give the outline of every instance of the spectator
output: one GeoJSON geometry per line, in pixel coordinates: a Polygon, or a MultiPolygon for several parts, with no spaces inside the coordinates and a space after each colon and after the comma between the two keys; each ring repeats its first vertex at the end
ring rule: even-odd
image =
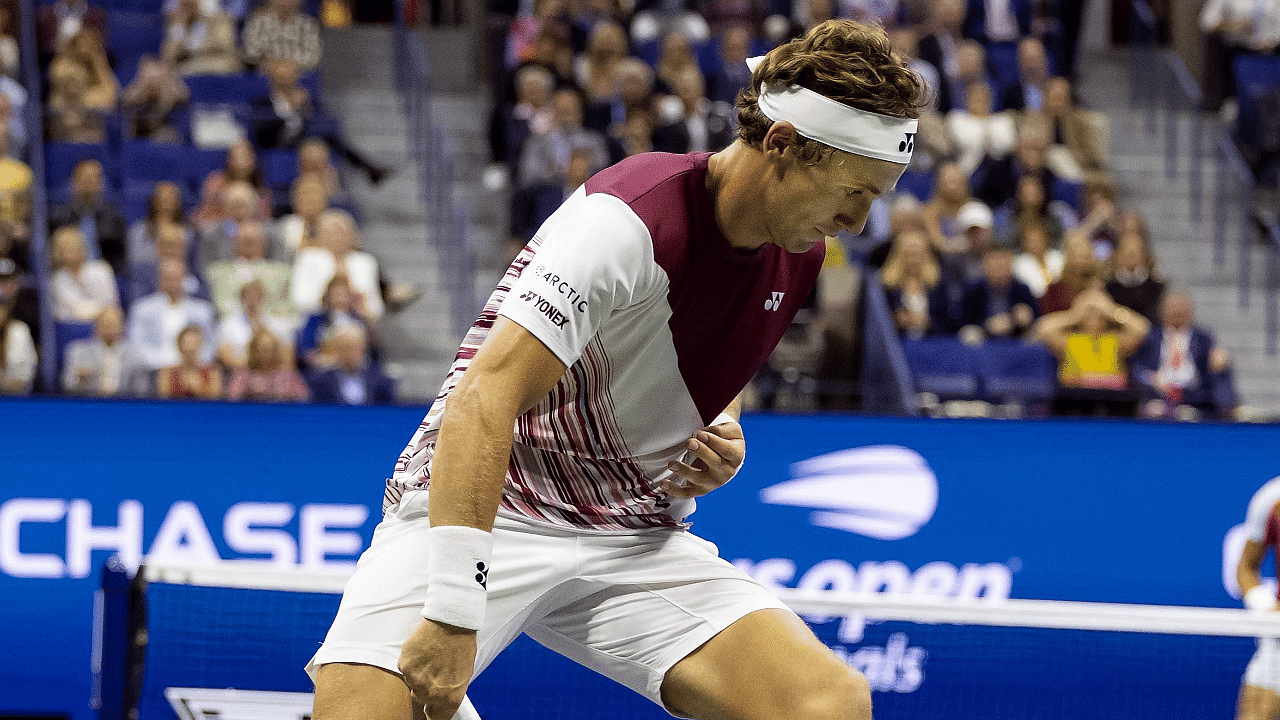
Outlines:
{"type": "Polygon", "coordinates": [[[946,117],[946,126],[957,144],[959,155],[956,161],[964,175],[970,178],[985,158],[1000,159],[1006,157],[1016,145],[1017,131],[1013,116],[1007,113],[993,113],[991,91],[988,85],[980,82],[965,86],[966,109],[953,109],[946,117]]]}
{"type": "Polygon", "coordinates": [[[260,327],[254,331],[248,344],[247,359],[243,367],[238,367],[234,370],[228,387],[227,398],[236,401],[280,402],[302,402],[308,399],[308,390],[289,357],[285,347],[274,333],[260,327]]]}
{"type": "Polygon", "coordinates": [[[206,342],[206,332],[199,324],[191,324],[180,330],[176,339],[176,350],[178,357],[177,363],[159,369],[156,376],[157,394],[161,398],[214,400],[221,398],[223,393],[221,372],[215,365],[204,358],[202,353],[206,342]]]}
{"type": "Polygon", "coordinates": [[[1044,123],[1024,118],[1018,137],[1014,153],[1001,159],[988,158],[983,161],[975,174],[974,195],[991,207],[999,207],[1009,202],[1014,196],[1020,179],[1027,175],[1036,175],[1044,188],[1052,188],[1056,178],[1047,166],[1048,138],[1044,123]]]}
{"type": "MultiPolygon", "coordinates": [[[[239,228],[248,222],[262,226],[271,217],[262,218],[258,194],[250,184],[242,181],[236,181],[227,185],[222,192],[222,213],[217,223],[208,225],[200,235],[198,252],[199,264],[202,268],[207,268],[214,262],[230,260],[234,256],[236,239],[240,233],[239,228]]],[[[277,258],[283,255],[272,238],[267,237],[266,253],[268,257],[277,258]]]]}
{"type": "Polygon", "coordinates": [[[956,223],[956,214],[972,199],[967,178],[957,163],[945,162],[938,167],[935,175],[932,195],[922,209],[927,231],[935,251],[944,254],[964,251],[967,247],[962,230],[956,223]]]}
{"type": "Polygon", "coordinates": [[[236,304],[237,312],[226,314],[218,325],[218,359],[228,368],[245,367],[247,349],[255,332],[262,328],[273,334],[283,346],[288,348],[289,354],[293,353],[293,338],[296,326],[291,318],[267,313],[265,306],[265,284],[259,279],[249,279],[238,288],[236,304]]]}
{"type": "Polygon", "coordinates": [[[1200,7],[1199,26],[1206,37],[1205,50],[1205,101],[1210,110],[1218,110],[1224,99],[1234,97],[1237,91],[1234,75],[1234,59],[1242,53],[1274,53],[1280,40],[1280,4],[1273,2],[1262,2],[1234,0],[1209,0],[1200,7]]]}
{"type": "Polygon", "coordinates": [[[731,106],[735,104],[738,93],[750,84],[751,73],[745,62],[749,55],[752,38],[752,31],[748,25],[733,25],[724,29],[720,37],[718,62],[707,78],[709,90],[708,95],[711,100],[725,103],[731,106]]]}
{"type": "Polygon", "coordinates": [[[593,159],[591,152],[583,148],[577,148],[572,152],[566,177],[562,183],[548,183],[531,187],[518,188],[513,192],[510,219],[510,230],[515,247],[509,248],[512,259],[543,223],[567,198],[593,174],[591,163],[593,159]]]}
{"type": "Polygon", "coordinates": [[[253,124],[253,137],[256,144],[265,149],[296,148],[303,138],[308,135],[321,138],[350,164],[366,173],[370,182],[376,185],[385,177],[386,171],[370,162],[347,143],[332,120],[325,117],[308,90],[301,85],[297,66],[293,61],[283,58],[269,58],[260,65],[268,80],[269,95],[252,100],[253,124]]]}
{"type": "Polygon", "coordinates": [[[495,111],[490,132],[491,153],[494,161],[507,164],[510,170],[514,171],[526,141],[534,133],[541,133],[549,129],[551,121],[550,99],[554,90],[555,80],[551,72],[542,66],[530,64],[522,67],[515,73],[515,102],[500,105],[495,111]]]}
{"type": "Polygon", "coordinates": [[[733,113],[729,106],[712,102],[705,96],[703,75],[695,65],[681,71],[673,78],[675,95],[671,99],[674,112],[668,122],[655,130],[653,138],[654,150],[677,153],[696,152],[713,152],[722,149],[732,142],[736,133],[736,124],[733,113]]]}
{"type": "Polygon", "coordinates": [[[966,288],[961,304],[961,338],[972,344],[980,343],[986,338],[1019,338],[1030,328],[1039,315],[1038,304],[1030,289],[1013,275],[1013,254],[1004,247],[993,247],[986,250],[982,259],[983,277],[966,288]]]}
{"type": "Polygon", "coordinates": [[[585,148],[593,154],[592,164],[594,173],[608,164],[608,155],[604,139],[599,133],[584,128],[582,124],[583,114],[582,102],[577,90],[565,88],[555,92],[552,99],[553,115],[552,125],[545,132],[531,136],[524,148],[521,159],[517,186],[531,186],[550,183],[556,184],[563,183],[567,174],[570,156],[575,148],[585,148]]]}
{"type": "Polygon", "coordinates": [[[86,159],[80,161],[74,168],[71,181],[72,197],[65,203],[50,210],[49,221],[51,229],[66,226],[78,226],[84,234],[88,256],[94,259],[100,258],[106,260],[118,276],[126,270],[125,244],[127,231],[123,215],[118,205],[107,198],[103,168],[98,160],[86,159]]]}
{"type": "Polygon", "coordinates": [[[370,360],[366,337],[358,327],[347,326],[336,329],[329,339],[335,361],[333,366],[314,375],[310,382],[312,398],[315,402],[348,405],[388,404],[394,402],[394,383],[370,360]]]}
{"type": "Polygon", "coordinates": [[[1133,374],[1142,391],[1144,402],[1142,412],[1147,417],[1197,417],[1200,413],[1221,418],[1235,408],[1235,397],[1228,354],[1216,341],[1209,330],[1195,324],[1194,307],[1190,293],[1185,290],[1174,290],[1164,296],[1160,304],[1160,320],[1132,358],[1133,374]],[[1189,412],[1182,407],[1194,408],[1194,412],[1189,412]]]}
{"type": "Polygon", "coordinates": [[[245,23],[242,38],[242,48],[246,61],[256,67],[269,58],[281,58],[293,61],[303,72],[310,72],[318,67],[321,56],[321,41],[319,24],[316,19],[300,12],[300,0],[269,0],[254,12],[245,23]]]}
{"type": "Polygon", "coordinates": [[[986,48],[975,40],[968,39],[960,42],[956,48],[956,70],[951,82],[952,99],[951,111],[969,108],[969,87],[985,86],[988,91],[990,111],[1006,110],[999,106],[999,88],[988,72],[986,48]]]}
{"type": "Polygon", "coordinates": [[[108,15],[103,9],[91,6],[84,0],[57,0],[52,3],[38,8],[36,16],[37,42],[41,65],[47,65],[59,49],[83,29],[91,28],[104,40],[109,37],[109,26],[108,15]]]}
{"type": "Polygon", "coordinates": [[[35,340],[39,341],[40,313],[39,296],[34,286],[24,286],[22,269],[14,260],[0,255],[0,305],[7,309],[7,317],[21,321],[26,325],[35,340]]]}
{"type": "Polygon", "coordinates": [[[940,268],[924,233],[913,229],[900,233],[894,241],[881,273],[887,301],[899,333],[907,337],[918,338],[930,333],[943,332],[944,313],[947,300],[940,286],[940,268]]]}
{"type": "Polygon", "coordinates": [[[1062,77],[1052,77],[1045,83],[1044,114],[1050,125],[1051,141],[1048,157],[1049,166],[1057,176],[1076,182],[1081,182],[1087,179],[1106,180],[1109,175],[1108,139],[1106,131],[1107,116],[1080,109],[1073,104],[1071,82],[1062,77]]]}
{"type": "MultiPolygon", "coordinates": [[[[1115,204],[1115,187],[1109,182],[1087,182],[1082,193],[1085,215],[1071,232],[1084,236],[1091,245],[1097,259],[1102,260],[1109,258],[1122,232],[1126,222],[1133,222],[1132,218],[1121,212],[1115,204]]],[[[1145,225],[1145,221],[1138,216],[1138,221],[1145,225]]]]}
{"type": "Polygon", "coordinates": [[[276,224],[276,233],[282,243],[282,254],[292,261],[300,250],[316,246],[316,223],[322,213],[329,208],[328,195],[323,181],[312,175],[302,175],[295,181],[291,192],[293,212],[279,219],[276,224]]]}
{"type": "Polygon", "coordinates": [[[46,104],[46,131],[48,140],[54,142],[91,143],[105,142],[104,108],[90,106],[86,101],[90,78],[84,68],[74,63],[58,63],[50,66],[48,98],[46,104]]]}
{"type": "Polygon", "coordinates": [[[240,72],[242,67],[236,43],[235,21],[227,14],[220,12],[205,12],[201,7],[199,0],[178,0],[166,16],[165,38],[161,50],[161,57],[167,63],[175,67],[180,75],[215,74],[228,74],[240,72]]]}
{"type": "Polygon", "coordinates": [[[243,313],[239,298],[246,282],[259,282],[265,292],[266,312],[272,315],[289,316],[293,314],[289,301],[288,285],[290,280],[291,267],[283,262],[265,259],[266,236],[263,226],[256,222],[246,222],[238,225],[233,258],[229,260],[211,263],[206,272],[212,299],[220,317],[227,318],[243,313]]]}
{"type": "Polygon", "coordinates": [[[584,92],[589,103],[616,96],[619,89],[619,69],[621,61],[628,56],[628,39],[621,25],[615,22],[601,22],[592,29],[585,51],[575,59],[575,79],[578,85],[584,92]]]}
{"type": "Polygon", "coordinates": [[[1034,9],[1032,0],[968,0],[965,24],[965,36],[971,38],[975,38],[985,44],[1017,42],[1021,37],[1032,35],[1034,9]]]}
{"type": "Polygon", "coordinates": [[[92,338],[74,341],[68,345],[62,375],[62,390],[68,394],[105,397],[145,397],[151,393],[151,379],[139,353],[125,337],[123,312],[117,307],[107,307],[99,314],[94,323],[94,334],[92,338]]]}
{"type": "MultiPolygon", "coordinates": [[[[655,104],[654,86],[655,78],[653,70],[641,59],[628,57],[619,62],[619,91],[614,97],[595,100],[586,110],[584,116],[584,126],[601,133],[615,132],[637,112],[652,112],[655,104]]],[[[539,132],[540,126],[530,125],[528,129],[535,133],[539,132]]],[[[543,129],[550,126],[552,117],[548,112],[547,123],[543,129]]]]}
{"type": "Polygon", "coordinates": [[[31,192],[33,175],[30,166],[8,154],[8,135],[0,135],[0,222],[7,226],[6,231],[16,242],[24,245],[30,236],[31,192]]]}
{"type": "MultiPolygon", "coordinates": [[[[160,181],[155,184],[148,202],[146,216],[136,221],[129,227],[127,235],[127,257],[130,265],[153,264],[157,259],[157,239],[159,228],[168,225],[174,225],[182,229],[187,236],[186,242],[190,250],[195,248],[191,242],[193,235],[184,211],[182,191],[177,184],[169,181],[160,181]]],[[[194,259],[193,253],[188,262],[194,259]]]]}
{"type": "Polygon", "coordinates": [[[1017,52],[1019,84],[1005,89],[1001,101],[1001,109],[1018,111],[1027,110],[1041,111],[1044,107],[1048,81],[1050,74],[1047,54],[1043,43],[1036,37],[1026,37],[1018,42],[1017,52]]]}
{"type": "MultiPolygon", "coordinates": [[[[1101,289],[1092,288],[1080,294],[1070,309],[1045,315],[1036,327],[1036,337],[1046,344],[1059,360],[1059,384],[1070,391],[1078,389],[1110,391],[1125,390],[1128,386],[1127,359],[1138,349],[1149,332],[1150,324],[1141,316],[1113,303],[1101,289]]],[[[1079,394],[1068,392],[1063,395],[1072,400],[1083,399],[1079,394]]],[[[1110,396],[1085,396],[1096,401],[1110,396]]]]}
{"type": "Polygon", "coordinates": [[[1003,242],[1013,242],[1023,225],[1031,224],[1043,226],[1049,234],[1051,243],[1057,243],[1062,238],[1063,228],[1075,225],[1074,213],[1068,208],[1062,207],[1062,203],[1051,201],[1039,175],[1029,173],[1018,178],[1013,197],[995,210],[995,225],[998,238],[1003,242]]]}
{"type": "Polygon", "coordinates": [[[961,32],[965,14],[965,0],[940,0],[930,5],[929,32],[921,37],[918,44],[919,57],[936,69],[941,83],[936,88],[938,98],[937,109],[944,114],[958,106],[953,98],[955,89],[959,83],[958,76],[959,67],[957,49],[961,42],[961,32]]]}
{"type": "Polygon", "coordinates": [[[12,77],[17,74],[17,70],[19,66],[19,46],[15,36],[20,32],[12,23],[14,14],[10,8],[14,6],[7,3],[0,6],[0,75],[12,77]]]}
{"type": "Polygon", "coordinates": [[[4,135],[4,144],[0,150],[0,157],[10,157],[19,158],[26,154],[27,147],[27,135],[25,122],[22,113],[22,105],[18,105],[18,112],[14,112],[14,103],[8,94],[0,92],[0,135],[4,135]]]}
{"type": "Polygon", "coordinates": [[[119,306],[119,296],[115,277],[107,263],[101,260],[87,261],[83,234],[76,226],[65,226],[55,231],[52,237],[52,252],[51,263],[53,271],[51,286],[52,311],[54,319],[59,322],[72,323],[92,322],[105,308],[119,306]]]}
{"type": "Polygon", "coordinates": [[[119,83],[109,63],[103,35],[92,28],[82,28],[61,46],[50,64],[50,74],[54,73],[57,67],[64,65],[79,67],[85,71],[85,85],[80,99],[86,108],[104,113],[114,110],[119,95],[119,83]]]}
{"type": "Polygon", "coordinates": [[[185,141],[184,133],[176,125],[176,111],[187,106],[190,98],[189,88],[170,62],[143,55],[139,62],[137,73],[132,81],[122,92],[121,104],[133,138],[165,143],[180,144],[185,141]]]}
{"type": "Polygon", "coordinates": [[[329,146],[322,138],[306,138],[298,146],[298,178],[310,177],[322,182],[329,202],[333,202],[345,196],[339,174],[330,156],[329,146]]]}
{"type": "Polygon", "coordinates": [[[658,91],[662,93],[674,94],[679,74],[689,69],[697,69],[698,65],[689,36],[678,30],[671,30],[664,35],[655,71],[658,91]]]}
{"type": "Polygon", "coordinates": [[[258,194],[257,205],[252,214],[253,219],[265,222],[271,218],[272,207],[271,194],[267,187],[252,144],[245,138],[228,147],[224,168],[212,172],[206,177],[201,190],[201,203],[194,215],[197,229],[204,230],[222,220],[223,192],[227,186],[236,181],[248,182],[258,194]]]}
{"type": "Polygon", "coordinates": [[[190,233],[180,226],[171,224],[161,225],[158,231],[156,247],[156,260],[149,262],[133,264],[130,268],[128,296],[131,302],[140,299],[157,291],[158,264],[166,259],[179,261],[191,269],[183,279],[183,286],[188,295],[204,300],[210,299],[210,291],[202,275],[197,273],[187,262],[193,253],[190,247],[190,233]]]}
{"type": "Polygon", "coordinates": [[[376,352],[376,344],[373,340],[373,322],[362,310],[347,278],[342,275],[336,275],[328,282],[318,311],[308,316],[297,336],[297,349],[299,366],[307,370],[323,369],[333,365],[334,359],[324,341],[338,328],[352,326],[361,329],[369,340],[370,347],[376,352]]]}
{"type": "Polygon", "coordinates": [[[214,311],[212,305],[205,301],[191,297],[184,286],[188,268],[179,260],[165,258],[159,262],[157,283],[160,290],[138,300],[129,313],[128,336],[142,356],[145,365],[150,369],[176,365],[178,361],[177,335],[183,328],[194,324],[202,328],[204,345],[199,359],[207,362],[214,357],[214,311]]]}
{"type": "Polygon", "coordinates": [[[654,118],[651,112],[641,109],[630,110],[625,122],[620,125],[613,126],[610,131],[612,140],[621,151],[624,158],[634,155],[653,151],[654,118]]]}
{"type": "Polygon", "coordinates": [[[377,260],[368,253],[355,249],[358,243],[357,229],[353,218],[346,211],[330,210],[321,215],[317,224],[318,247],[300,250],[295,260],[290,287],[291,297],[296,308],[304,312],[314,312],[320,305],[321,296],[330,279],[339,274],[346,275],[357,298],[357,305],[365,315],[375,322],[383,315],[384,307],[379,288],[379,275],[377,260]]]}
{"type": "Polygon", "coordinates": [[[566,13],[566,3],[562,0],[533,0],[531,12],[526,11],[513,19],[507,28],[504,56],[506,69],[514,69],[534,55],[534,47],[545,26],[561,24],[563,17],[566,13]]]}
{"type": "Polygon", "coordinates": [[[1046,314],[1068,310],[1072,307],[1078,295],[1090,288],[1102,289],[1099,263],[1087,238],[1080,234],[1072,232],[1066,239],[1063,250],[1063,265],[1060,278],[1049,285],[1040,301],[1041,311],[1046,314]]]}
{"type": "Polygon", "coordinates": [[[13,306],[7,303],[0,303],[0,395],[26,395],[32,390],[38,359],[34,342],[29,326],[25,323],[13,317],[13,306]]]}
{"type": "Polygon", "coordinates": [[[1122,235],[1115,251],[1105,265],[1107,278],[1105,289],[1117,303],[1141,314],[1153,324],[1158,324],[1162,297],[1165,291],[1165,284],[1161,277],[1154,257],[1144,236],[1138,232],[1128,232],[1122,235]]]}
{"type": "Polygon", "coordinates": [[[1020,224],[1019,243],[1022,251],[1014,260],[1014,276],[1027,286],[1038,300],[1044,297],[1049,286],[1061,277],[1064,261],[1062,252],[1050,246],[1049,232],[1043,224],[1030,222],[1020,224]]]}

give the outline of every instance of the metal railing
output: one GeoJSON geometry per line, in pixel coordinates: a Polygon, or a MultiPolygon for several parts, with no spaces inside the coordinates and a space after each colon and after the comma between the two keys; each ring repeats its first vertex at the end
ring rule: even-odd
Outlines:
{"type": "Polygon", "coordinates": [[[58,390],[56,336],[50,296],[50,272],[47,260],[48,214],[48,199],[45,182],[46,172],[43,150],[43,105],[41,101],[41,73],[38,58],[34,0],[19,0],[20,34],[19,42],[22,77],[28,93],[28,100],[24,112],[28,141],[28,165],[32,171],[30,229],[31,237],[27,258],[39,292],[40,308],[39,387],[47,394],[58,390]]]}
{"type": "Polygon", "coordinates": [[[1237,298],[1240,309],[1250,308],[1254,289],[1260,286],[1265,296],[1267,319],[1265,330],[1267,354],[1276,355],[1279,330],[1274,315],[1280,300],[1280,282],[1274,269],[1280,265],[1280,238],[1275,227],[1255,220],[1257,187],[1255,177],[1239,150],[1229,128],[1203,109],[1203,93],[1178,53],[1158,46],[1157,20],[1146,0],[1132,0],[1133,20],[1129,58],[1130,106],[1145,113],[1144,126],[1153,138],[1163,125],[1165,175],[1170,178],[1177,176],[1184,131],[1187,135],[1190,220],[1211,236],[1213,244],[1213,264],[1216,271],[1225,271],[1232,227],[1238,243],[1237,298]],[[1266,254],[1266,276],[1260,284],[1254,281],[1253,259],[1259,248],[1266,254]]]}
{"type": "Polygon", "coordinates": [[[422,37],[405,22],[403,12],[398,10],[395,36],[397,85],[402,92],[406,113],[409,151],[418,168],[418,196],[428,215],[426,241],[436,252],[439,274],[450,299],[450,325],[455,334],[462,338],[472,325],[481,306],[475,287],[475,255],[467,209],[455,200],[453,193],[454,168],[452,159],[446,151],[443,134],[432,117],[430,69],[422,37]]]}

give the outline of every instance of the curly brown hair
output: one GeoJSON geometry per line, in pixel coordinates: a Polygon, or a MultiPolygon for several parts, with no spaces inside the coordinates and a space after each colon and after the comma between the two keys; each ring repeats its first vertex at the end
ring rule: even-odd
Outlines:
{"type": "MultiPolygon", "coordinates": [[[[888,38],[882,28],[849,20],[829,20],[814,27],[805,35],[775,48],[753,72],[751,85],[740,93],[737,100],[740,139],[758,149],[773,123],[757,107],[760,90],[765,84],[798,85],[855,108],[894,117],[915,119],[925,102],[925,84],[908,66],[904,59],[892,51],[888,38]]],[[[798,149],[800,157],[809,162],[816,162],[829,155],[834,148],[803,136],[798,149]]]]}

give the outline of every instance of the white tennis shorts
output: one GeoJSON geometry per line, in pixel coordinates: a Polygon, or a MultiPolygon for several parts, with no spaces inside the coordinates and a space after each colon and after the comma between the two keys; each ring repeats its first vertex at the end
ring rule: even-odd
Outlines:
{"type": "Polygon", "coordinates": [[[1243,684],[1265,689],[1280,693],[1280,638],[1259,638],[1257,642],[1257,649],[1246,668],[1243,680],[1243,684]]]}
{"type": "MultiPolygon", "coordinates": [[[[661,706],[661,682],[671,667],[741,617],[758,610],[785,607],[777,597],[721,557],[713,544],[688,532],[663,529],[625,533],[576,532],[499,515],[495,525],[493,559],[487,585],[485,625],[478,633],[477,675],[522,632],[547,647],[634,690],[661,706]]],[[[319,665],[338,662],[373,665],[395,673],[402,644],[420,622],[427,581],[428,492],[408,492],[376,528],[370,548],[364,552],[344,590],[340,608],[324,642],[306,668],[313,680],[319,665]]]]}

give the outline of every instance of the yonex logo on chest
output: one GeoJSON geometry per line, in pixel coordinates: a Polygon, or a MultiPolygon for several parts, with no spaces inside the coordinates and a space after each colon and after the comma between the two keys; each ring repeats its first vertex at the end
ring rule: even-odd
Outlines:
{"type": "Polygon", "coordinates": [[[771,298],[767,299],[764,304],[764,310],[777,311],[780,306],[785,293],[776,291],[771,293],[771,298]]]}

